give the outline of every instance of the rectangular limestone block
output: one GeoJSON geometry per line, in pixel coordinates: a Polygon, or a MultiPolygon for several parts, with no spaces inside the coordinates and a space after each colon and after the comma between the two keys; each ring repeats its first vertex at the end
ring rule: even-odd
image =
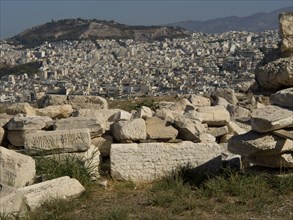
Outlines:
{"type": "Polygon", "coordinates": [[[215,143],[196,143],[189,141],[185,141],[178,143],[142,143],[138,144],[134,143],[128,144],[112,144],[110,153],[111,165],[111,174],[113,178],[126,180],[139,181],[150,181],[169,174],[171,171],[188,165],[192,168],[196,168],[205,170],[217,170],[221,165],[221,154],[219,145],[215,143]]]}
{"type": "Polygon", "coordinates": [[[57,153],[76,152],[85,151],[89,149],[91,143],[90,134],[90,129],[73,129],[71,130],[45,131],[26,134],[24,138],[25,142],[24,146],[29,154],[37,155],[38,154],[43,155],[57,153]]]}

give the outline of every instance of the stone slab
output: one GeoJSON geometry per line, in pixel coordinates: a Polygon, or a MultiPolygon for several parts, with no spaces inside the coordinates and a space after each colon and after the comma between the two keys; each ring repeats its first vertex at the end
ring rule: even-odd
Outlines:
{"type": "Polygon", "coordinates": [[[90,129],[73,129],[71,130],[49,131],[45,131],[33,133],[25,134],[24,139],[25,141],[24,146],[26,150],[29,154],[48,154],[57,153],[76,152],[85,151],[89,149],[91,143],[90,134],[90,129]]]}

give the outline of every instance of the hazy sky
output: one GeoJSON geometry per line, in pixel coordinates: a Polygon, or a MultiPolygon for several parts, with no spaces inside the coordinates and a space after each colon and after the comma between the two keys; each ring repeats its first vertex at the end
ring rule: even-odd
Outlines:
{"type": "Polygon", "coordinates": [[[170,23],[185,20],[205,20],[220,17],[231,16],[229,15],[246,16],[258,12],[269,12],[281,8],[289,6],[293,7],[293,0],[201,0],[188,0],[190,1],[175,0],[171,1],[165,0],[157,1],[159,0],[133,0],[129,1],[121,0],[107,0],[103,1],[99,0],[11,0],[0,0],[0,39],[11,37],[30,27],[48,22],[52,19],[56,20],[66,18],[92,18],[110,20],[114,20],[121,23],[128,24],[155,25],[170,23]]]}

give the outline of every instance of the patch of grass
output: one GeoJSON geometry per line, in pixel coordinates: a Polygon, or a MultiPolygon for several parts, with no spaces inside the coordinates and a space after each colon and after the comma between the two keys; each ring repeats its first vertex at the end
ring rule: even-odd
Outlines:
{"type": "Polygon", "coordinates": [[[64,176],[68,176],[77,179],[82,185],[86,185],[91,183],[94,177],[94,171],[96,168],[90,161],[84,160],[77,156],[72,155],[68,155],[64,156],[55,155],[49,157],[45,156],[37,157],[35,158],[36,162],[36,167],[37,175],[42,176],[43,179],[48,180],[58,178],[64,176]]]}
{"type": "Polygon", "coordinates": [[[134,190],[136,188],[136,184],[134,182],[130,181],[124,181],[120,182],[116,182],[116,183],[113,187],[114,189],[122,191],[125,190],[134,190]]]}
{"type": "Polygon", "coordinates": [[[21,219],[21,217],[19,213],[8,213],[2,212],[4,213],[0,213],[0,220],[17,220],[21,219]]]}
{"type": "Polygon", "coordinates": [[[130,213],[129,208],[122,205],[114,205],[113,207],[106,211],[108,212],[100,219],[111,220],[125,220],[129,219],[129,215],[130,213]]]}

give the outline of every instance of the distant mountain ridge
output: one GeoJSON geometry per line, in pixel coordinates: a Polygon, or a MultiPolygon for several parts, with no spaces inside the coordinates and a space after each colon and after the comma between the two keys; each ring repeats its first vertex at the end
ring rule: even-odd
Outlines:
{"type": "Polygon", "coordinates": [[[190,33],[186,30],[178,27],[166,26],[133,26],[121,24],[113,21],[105,21],[93,19],[88,20],[79,18],[77,19],[65,19],[56,21],[52,21],[26,30],[10,39],[11,40],[17,43],[21,43],[26,46],[31,47],[39,45],[47,41],[50,42],[54,41],[69,40],[92,39],[90,40],[103,39],[123,39],[146,40],[158,40],[166,38],[175,38],[188,36],[190,33]]]}
{"type": "Polygon", "coordinates": [[[268,13],[260,12],[244,17],[232,16],[220,18],[213,19],[204,21],[184,21],[168,24],[168,26],[179,27],[184,28],[190,31],[200,32],[207,33],[217,33],[231,31],[240,31],[257,32],[261,32],[267,30],[278,29],[279,27],[278,21],[278,17],[281,12],[293,11],[292,6],[280,9],[268,13]]]}

